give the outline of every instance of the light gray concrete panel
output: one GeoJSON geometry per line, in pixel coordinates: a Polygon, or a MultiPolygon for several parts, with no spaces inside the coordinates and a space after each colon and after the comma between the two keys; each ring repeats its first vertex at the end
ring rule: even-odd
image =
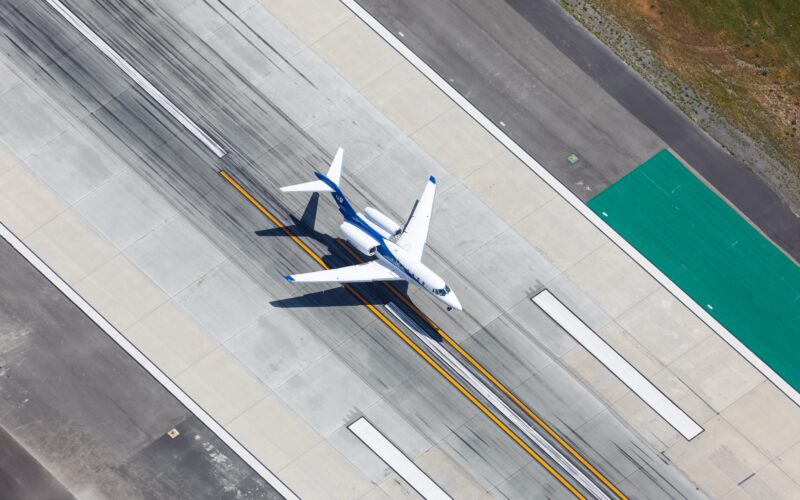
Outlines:
{"type": "Polygon", "coordinates": [[[641,468],[647,469],[651,465],[658,467],[666,466],[666,461],[661,457],[648,445],[633,437],[633,431],[626,428],[610,410],[606,410],[579,427],[575,429],[576,435],[570,436],[580,448],[586,450],[594,465],[602,470],[609,480],[619,482],[641,468]]]}
{"type": "Polygon", "coordinates": [[[224,258],[222,253],[199,233],[182,217],[176,216],[127,248],[124,253],[160,287],[171,296],[182,290],[222,262],[224,258]]]}
{"type": "MultiPolygon", "coordinates": [[[[276,389],[330,352],[329,348],[317,339],[314,332],[310,331],[295,319],[294,314],[287,310],[277,310],[261,317],[225,342],[226,347],[252,372],[265,384],[271,388],[276,389]]],[[[330,332],[330,334],[344,336],[344,332],[330,332]]]]}
{"type": "Polygon", "coordinates": [[[12,88],[21,83],[21,80],[12,68],[12,67],[5,63],[5,55],[0,56],[0,95],[4,94],[12,88]]]}
{"type": "Polygon", "coordinates": [[[127,168],[122,160],[83,127],[70,129],[29,156],[26,163],[35,174],[46,182],[52,190],[62,197],[66,202],[72,204],[103,184],[116,174],[127,168]]]}
{"type": "MultiPolygon", "coordinates": [[[[183,138],[184,132],[180,125],[175,121],[161,108],[151,105],[138,89],[131,88],[117,96],[84,120],[85,125],[101,137],[120,156],[126,159],[131,166],[141,165],[144,158],[177,134],[183,138]]],[[[188,143],[194,138],[185,138],[188,143]]]]}
{"type": "Polygon", "coordinates": [[[220,342],[224,342],[252,322],[251,318],[260,316],[271,310],[270,301],[274,300],[262,288],[230,261],[226,261],[175,296],[174,300],[200,324],[220,342]]]}
{"type": "Polygon", "coordinates": [[[59,92],[48,92],[48,96],[62,106],[72,116],[81,119],[94,112],[116,96],[135,85],[130,78],[126,75],[92,43],[85,40],[51,63],[38,69],[32,77],[33,80],[42,84],[59,88],[59,92]],[[70,78],[76,85],[65,88],[56,83],[63,78],[70,78]]]}
{"type": "Polygon", "coordinates": [[[532,462],[527,465],[515,473],[511,477],[496,488],[496,494],[492,494],[496,498],[505,498],[509,499],[528,498],[537,498],[560,499],[566,500],[575,498],[573,494],[554,480],[550,474],[538,463],[532,462]]]}
{"type": "Polygon", "coordinates": [[[427,367],[413,379],[386,395],[385,399],[391,403],[406,419],[409,423],[433,443],[437,443],[451,433],[456,432],[469,419],[482,413],[464,396],[456,392],[455,388],[436,373],[433,368],[427,367]]]}
{"type": "Polygon", "coordinates": [[[429,232],[429,242],[443,258],[452,263],[458,263],[465,257],[479,248],[508,228],[506,224],[461,184],[456,184],[451,188],[437,194],[436,205],[436,214],[432,219],[429,232]]]}
{"type": "Polygon", "coordinates": [[[182,25],[186,26],[188,30],[192,32],[202,39],[228,23],[225,14],[226,10],[224,6],[220,5],[213,5],[201,0],[190,0],[184,5],[171,2],[164,3],[165,10],[170,11],[182,25]]]}
{"type": "Polygon", "coordinates": [[[295,376],[276,389],[277,394],[296,411],[302,415],[315,430],[325,437],[329,436],[360,413],[378,400],[379,396],[362,380],[353,376],[349,368],[337,358],[335,354],[329,354],[314,362],[309,368],[295,376]]]}
{"type": "Polygon", "coordinates": [[[460,271],[470,276],[472,285],[491,297],[502,309],[508,309],[517,303],[530,297],[534,292],[559,274],[558,270],[514,231],[509,229],[495,237],[459,263],[460,271]]]}
{"type": "MultiPolygon", "coordinates": [[[[454,185],[456,180],[426,153],[410,138],[404,138],[389,147],[384,153],[359,170],[357,176],[353,181],[357,184],[354,188],[358,195],[363,196],[365,204],[377,208],[393,218],[402,226],[407,221],[412,209],[424,190],[430,176],[435,176],[437,183],[437,191],[442,192],[454,185]]],[[[438,210],[435,209],[433,215],[435,220],[438,210]]]]}
{"type": "Polygon", "coordinates": [[[303,76],[307,76],[300,69],[295,67],[291,59],[308,48],[288,28],[281,23],[257,0],[241,0],[241,6],[228,7],[236,12],[236,20],[231,20],[231,25],[240,30],[243,38],[253,45],[264,46],[265,52],[277,66],[288,72],[290,67],[303,76]]]}
{"type": "Polygon", "coordinates": [[[552,426],[558,432],[565,432],[580,427],[596,417],[606,409],[605,405],[595,397],[559,363],[554,362],[546,365],[520,386],[516,388],[517,395],[536,413],[552,426]]]}
{"type": "MultiPolygon", "coordinates": [[[[412,379],[421,369],[424,361],[391,330],[380,321],[376,321],[364,329],[348,337],[337,349],[342,359],[364,378],[379,394],[383,395],[412,379]]],[[[384,314],[390,315],[382,306],[378,306],[384,314]]],[[[370,286],[381,287],[380,283],[370,286]]],[[[334,330],[328,334],[336,334],[334,330]]]]}
{"type": "Polygon", "coordinates": [[[259,0],[224,0],[220,2],[225,8],[238,15],[242,15],[246,11],[251,8],[255,5],[259,5],[259,0]]]}
{"type": "MultiPolygon", "coordinates": [[[[83,36],[75,30],[63,29],[63,21],[60,15],[53,10],[45,2],[33,2],[25,0],[14,0],[0,5],[0,12],[4,12],[0,17],[0,25],[7,36],[0,38],[0,46],[10,49],[13,42],[32,41],[26,48],[25,57],[38,67],[45,66],[85,40],[83,36]]],[[[5,54],[12,54],[12,60],[17,60],[13,50],[5,50],[5,54]]]]}
{"type": "Polygon", "coordinates": [[[535,304],[529,300],[523,300],[508,311],[508,315],[517,323],[522,331],[536,340],[539,344],[549,350],[554,357],[561,357],[577,345],[574,339],[535,304]]]}
{"type": "Polygon", "coordinates": [[[84,197],[75,204],[75,209],[119,249],[123,250],[150,232],[163,225],[175,215],[175,210],[167,203],[143,180],[133,171],[128,170],[115,175],[112,179],[84,197]]]}
{"type": "MultiPolygon", "coordinates": [[[[344,101],[340,102],[328,113],[308,127],[306,133],[314,137],[316,142],[326,151],[335,152],[338,147],[342,147],[346,150],[345,164],[351,166],[349,172],[357,172],[360,166],[370,162],[387,150],[392,144],[402,139],[405,135],[386,118],[378,113],[368,100],[359,94],[355,94],[344,101]]],[[[346,165],[343,171],[346,179],[348,170],[346,165]]]]}
{"type": "Polygon", "coordinates": [[[560,301],[588,326],[596,332],[601,330],[612,321],[611,316],[593,301],[573,282],[566,275],[562,274],[546,284],[546,288],[552,292],[560,301]]]}
{"type": "Polygon", "coordinates": [[[60,134],[68,127],[68,122],[30,86],[26,85],[19,85],[0,95],[0,139],[18,158],[23,159],[60,134]]]}
{"type": "MultiPolygon", "coordinates": [[[[287,120],[281,111],[272,103],[268,97],[252,89],[247,89],[233,99],[222,102],[203,117],[201,123],[208,124],[206,128],[216,135],[236,138],[235,144],[229,144],[228,149],[235,153],[243,155],[250,159],[257,159],[277,145],[282,143],[297,133],[298,125],[287,120]]],[[[307,141],[304,133],[302,138],[307,141]]]]}
{"type": "Polygon", "coordinates": [[[636,471],[617,485],[629,498],[639,498],[671,500],[672,499],[686,497],[685,492],[692,492],[693,496],[697,498],[707,498],[703,493],[684,477],[678,477],[671,480],[678,486],[660,481],[654,481],[654,475],[655,471],[642,469],[636,471]]]}
{"type": "Polygon", "coordinates": [[[481,415],[473,418],[468,421],[456,431],[447,436],[439,445],[464,466],[473,473],[473,478],[487,489],[501,485],[513,474],[533,460],[527,452],[517,445],[507,445],[508,436],[487,417],[481,415]]]}
{"type": "MultiPolygon", "coordinates": [[[[271,72],[254,85],[292,120],[304,128],[322,119],[329,110],[354,94],[355,90],[334,70],[322,62],[311,49],[305,49],[289,58],[293,70],[285,69],[279,72],[271,72]]],[[[348,148],[345,171],[349,171],[354,165],[348,168],[347,164],[352,162],[348,148]]]]}
{"type": "Polygon", "coordinates": [[[493,321],[464,341],[460,343],[462,348],[466,351],[507,387],[512,390],[533,375],[553,363],[552,357],[529,336],[524,333],[504,316],[493,321]]]}
{"type": "Polygon", "coordinates": [[[379,430],[408,457],[413,460],[428,450],[433,446],[432,442],[406,420],[399,411],[394,408],[383,398],[365,411],[363,416],[369,420],[371,424],[379,430]]]}
{"type": "Polygon", "coordinates": [[[275,57],[268,46],[253,36],[251,40],[243,40],[241,28],[226,24],[213,32],[205,36],[203,40],[215,54],[222,60],[226,71],[235,74],[242,80],[254,84],[271,72],[277,70],[277,65],[282,62],[279,58],[275,57]]]}
{"type": "Polygon", "coordinates": [[[368,447],[354,434],[346,426],[342,426],[328,438],[328,442],[338,451],[365,477],[373,484],[379,484],[391,474],[392,470],[368,447]]]}

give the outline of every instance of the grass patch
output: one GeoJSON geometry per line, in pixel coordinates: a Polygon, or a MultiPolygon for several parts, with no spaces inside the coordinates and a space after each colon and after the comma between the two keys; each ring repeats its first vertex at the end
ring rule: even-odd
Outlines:
{"type": "Polygon", "coordinates": [[[800,52],[800,0],[586,0],[601,11],[611,15],[623,26],[642,40],[649,49],[656,53],[665,66],[692,87],[721,114],[746,133],[760,142],[800,178],[800,52]]]}

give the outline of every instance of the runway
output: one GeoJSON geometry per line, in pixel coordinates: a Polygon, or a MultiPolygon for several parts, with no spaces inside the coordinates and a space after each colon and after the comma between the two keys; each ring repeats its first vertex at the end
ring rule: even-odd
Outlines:
{"type": "MultiPolygon", "coordinates": [[[[616,494],[599,476],[629,497],[697,497],[703,494],[646,439],[561,362],[575,344],[528,299],[546,283],[598,330],[612,321],[608,312],[593,302],[548,256],[541,255],[504,217],[512,211],[488,205],[465,186],[466,170],[486,170],[507,157],[501,149],[491,145],[461,171],[443,167],[425,138],[451,128],[430,118],[410,133],[399,126],[419,119],[410,115],[385,116],[366,97],[373,89],[356,53],[339,53],[341,66],[333,67],[318,55],[336,59],[336,41],[367,34],[347,16],[322,20],[335,24],[324,37],[293,33],[259,4],[230,5],[212,2],[83,5],[72,1],[64,4],[226,152],[221,158],[45,3],[29,1],[2,15],[4,62],[16,79],[0,97],[0,130],[9,149],[66,204],[67,211],[97,232],[118,257],[74,271],[77,290],[90,299],[108,300],[109,267],[122,258],[121,269],[155,284],[147,294],[136,289],[139,312],[118,305],[109,319],[139,343],[170,342],[163,369],[223,423],[266,458],[264,463],[303,497],[357,498],[375,490],[391,495],[397,483],[384,465],[345,426],[363,414],[455,497],[538,495],[565,498],[588,494],[561,466],[551,465],[579,492],[576,496],[524,447],[535,448],[505,417],[496,415],[483,395],[458,391],[465,377],[436,369],[430,348],[407,342],[380,317],[386,303],[400,299],[382,286],[354,285],[363,302],[346,289],[287,285],[282,275],[319,269],[318,259],[328,267],[352,263],[354,258],[334,237],[340,219],[328,200],[278,194],[278,187],[308,180],[313,170],[324,168],[339,145],[345,148],[344,187],[355,206],[373,205],[397,220],[404,220],[429,174],[438,177],[440,189],[426,262],[443,275],[468,306],[467,314],[448,314],[426,295],[410,289],[412,303],[429,318],[444,347],[609,496],[616,494]],[[192,343],[147,337],[148,318],[160,307],[176,308],[203,331],[192,343]],[[243,375],[228,385],[220,364],[243,375]]],[[[438,117],[466,126],[448,103],[438,103],[438,117]]],[[[381,60],[390,81],[399,56],[388,53],[381,60]]],[[[549,200],[533,198],[510,208],[533,211],[549,200]]]]}

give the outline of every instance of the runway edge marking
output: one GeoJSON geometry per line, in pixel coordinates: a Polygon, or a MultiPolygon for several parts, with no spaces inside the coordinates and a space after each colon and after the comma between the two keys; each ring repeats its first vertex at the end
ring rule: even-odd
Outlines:
{"type": "Polygon", "coordinates": [[[605,222],[520,146],[509,137],[411,50],[373,17],[354,0],[339,0],[425,76],[546,183],[593,225],[606,235],[611,241],[665,288],[779,389],[796,404],[800,406],[800,393],[790,385],[690,297],[645,257],[605,222]]]}
{"type": "MultiPolygon", "coordinates": [[[[536,413],[532,410],[520,399],[466,351],[431,319],[390,283],[384,282],[385,286],[407,306],[425,322],[463,357],[522,410],[597,478],[617,495],[621,500],[627,500],[627,496],[621,491],[563,438],[536,413]]],[[[337,238],[337,243],[341,246],[356,260],[360,262],[364,261],[348,244],[337,238]]]]}
{"type": "Polygon", "coordinates": [[[59,0],[45,0],[48,4],[130,78],[157,102],[192,134],[217,156],[221,158],[228,153],[194,122],[187,116],[162,93],[134,68],[120,55],[59,0]]]}
{"type": "Polygon", "coordinates": [[[288,500],[299,500],[296,494],[288,487],[253,455],[220,424],[204,410],[106,319],[98,312],[11,231],[0,221],[0,234],[10,245],[100,328],[119,346],[204,424],[264,480],[288,500]]]}
{"type": "MultiPolygon", "coordinates": [[[[459,382],[414,342],[384,314],[362,296],[354,287],[347,283],[341,285],[346,289],[371,311],[376,317],[388,327],[465,397],[500,428],[577,498],[587,500],[584,496],[544,459],[474,396],[459,382]]],[[[324,269],[330,269],[319,256],[247,191],[229,174],[222,169],[219,174],[263,214],[267,217],[299,246],[324,269]]]]}
{"type": "Polygon", "coordinates": [[[602,364],[646,404],[687,440],[691,440],[703,432],[703,428],[682,409],[651,382],[572,311],[546,288],[531,299],[534,303],[594,357],[598,361],[602,364]]]}

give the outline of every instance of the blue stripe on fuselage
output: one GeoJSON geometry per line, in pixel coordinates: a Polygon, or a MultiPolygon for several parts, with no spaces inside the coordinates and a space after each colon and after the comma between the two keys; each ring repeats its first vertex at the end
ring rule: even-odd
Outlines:
{"type": "MultiPolygon", "coordinates": [[[[384,237],[367,224],[358,214],[353,208],[339,187],[325,175],[315,171],[316,176],[333,190],[332,196],[345,220],[363,231],[378,242],[380,246],[385,248],[384,241],[384,237]]],[[[391,254],[387,247],[385,250],[391,254]]]]}
{"type": "Polygon", "coordinates": [[[315,172],[316,176],[333,190],[332,196],[344,218],[348,222],[363,231],[379,243],[377,251],[380,255],[411,279],[425,288],[421,281],[402,265],[399,260],[389,249],[385,244],[385,238],[366,223],[353,208],[339,187],[325,175],[319,172],[315,172]]]}

